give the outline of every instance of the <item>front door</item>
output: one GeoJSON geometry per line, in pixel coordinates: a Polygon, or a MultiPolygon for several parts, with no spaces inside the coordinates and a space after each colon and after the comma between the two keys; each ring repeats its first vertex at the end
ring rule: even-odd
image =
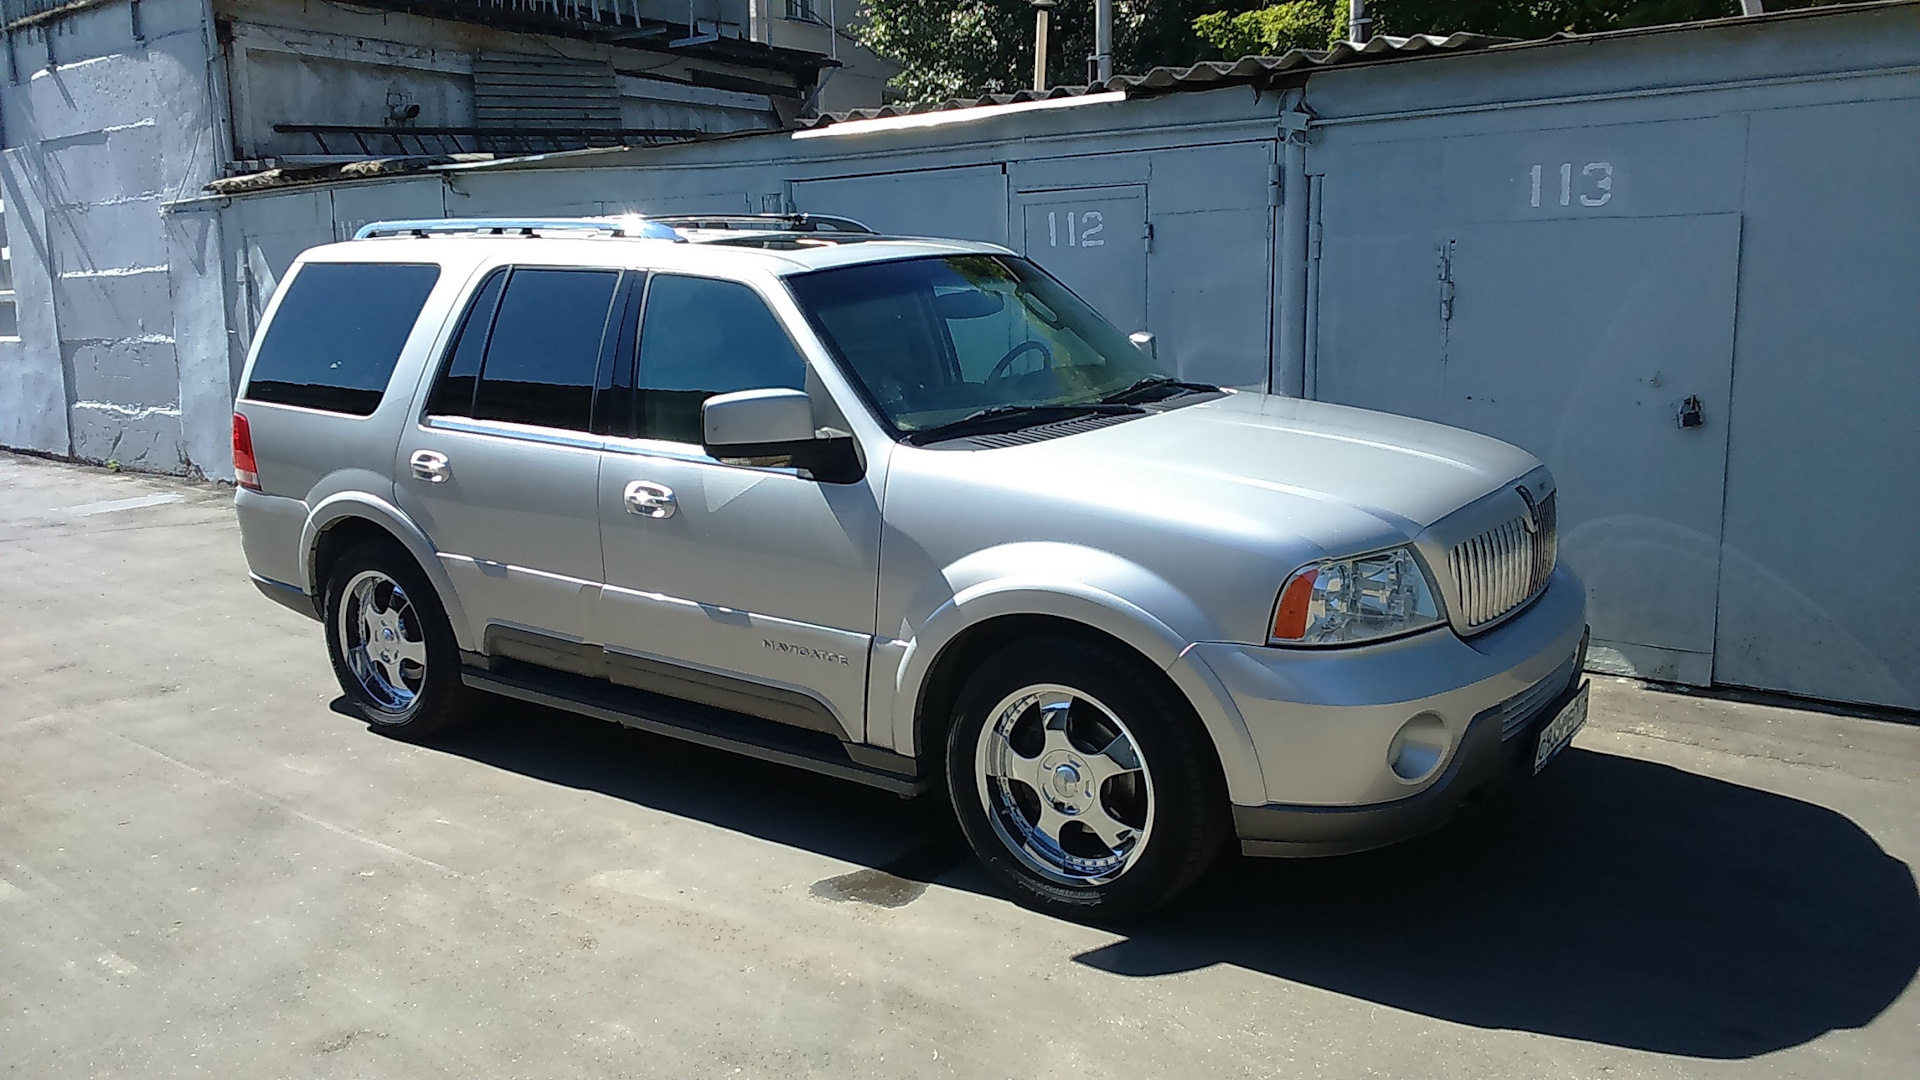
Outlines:
{"type": "Polygon", "coordinates": [[[757,291],[742,282],[657,273],[648,286],[640,328],[632,439],[610,438],[598,489],[606,574],[600,628],[615,680],[858,741],[864,734],[865,685],[875,606],[880,513],[868,484],[823,484],[782,469],[721,463],[702,451],[700,405],[711,394],[768,387],[805,388],[806,362],[757,291]]]}
{"type": "Polygon", "coordinates": [[[602,568],[596,499],[601,440],[590,434],[590,414],[605,334],[621,275],[618,271],[522,267],[495,270],[477,292],[433,387],[422,422],[409,425],[398,447],[395,489],[399,504],[426,532],[448,573],[476,639],[485,642],[491,628],[517,628],[584,641],[588,635],[602,568]]]}

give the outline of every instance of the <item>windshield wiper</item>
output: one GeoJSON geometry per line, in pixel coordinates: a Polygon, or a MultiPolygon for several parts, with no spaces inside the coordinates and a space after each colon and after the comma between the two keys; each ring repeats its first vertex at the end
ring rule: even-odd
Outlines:
{"type": "Polygon", "coordinates": [[[956,420],[912,432],[904,438],[909,444],[922,445],[969,433],[977,433],[982,430],[1008,430],[1087,415],[1127,415],[1142,412],[1131,404],[1103,401],[1074,404],[1003,404],[982,409],[956,420]]]}
{"type": "Polygon", "coordinates": [[[1139,379],[1127,387],[1107,394],[1098,399],[1099,404],[1133,403],[1141,401],[1161,400],[1181,394],[1218,392],[1220,387],[1210,384],[1180,380],[1172,376],[1156,375],[1139,379]],[[1154,396],[1146,396],[1149,391],[1165,391],[1154,396]]]}

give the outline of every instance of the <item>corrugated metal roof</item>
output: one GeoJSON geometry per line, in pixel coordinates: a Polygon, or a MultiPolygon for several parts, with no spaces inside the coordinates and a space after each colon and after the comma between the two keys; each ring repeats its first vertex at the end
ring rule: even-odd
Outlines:
{"type": "MultiPolygon", "coordinates": [[[[1820,19],[1866,9],[1916,4],[1919,0],[1868,0],[1858,3],[1791,9],[1763,14],[1581,34],[1563,32],[1545,38],[1523,40],[1468,33],[1406,37],[1379,36],[1364,44],[1341,41],[1328,50],[1294,50],[1277,57],[1247,57],[1234,61],[1205,61],[1186,67],[1159,67],[1139,75],[1116,76],[1104,84],[1053,87],[1041,93],[1028,90],[973,98],[855,110],[795,121],[791,128],[707,134],[692,141],[757,137],[846,121],[886,118],[971,108],[1055,100],[1116,91],[1141,98],[1174,93],[1199,92],[1231,86],[1293,84],[1298,77],[1326,69],[1417,60],[1494,50],[1503,51],[1551,47],[1618,38],[1688,33],[1735,24],[1820,19]]],[[[432,161],[426,166],[436,170],[554,167],[571,167],[591,158],[634,153],[629,147],[603,147],[489,160],[472,158],[432,161]]],[[[364,178],[359,176],[325,175],[318,170],[289,169],[214,182],[232,193],[271,187],[364,178]]],[[[386,168],[406,172],[419,166],[421,159],[390,162],[386,168]]]]}
{"type": "Polygon", "coordinates": [[[1407,37],[1377,36],[1360,45],[1349,41],[1336,42],[1329,50],[1292,50],[1278,57],[1245,57],[1235,61],[1203,61],[1186,68],[1159,67],[1137,76],[1115,76],[1103,88],[1125,90],[1133,95],[1158,91],[1177,92],[1207,89],[1221,85],[1255,82],[1290,72],[1368,62],[1402,60],[1433,53],[1467,51],[1508,43],[1517,39],[1461,32],[1442,37],[1424,34],[1407,37]]]}
{"type": "Polygon", "coordinates": [[[1294,50],[1276,57],[1252,56],[1233,61],[1203,61],[1187,67],[1156,67],[1143,74],[1116,76],[1103,84],[1055,87],[1040,93],[1029,90],[975,98],[847,111],[796,122],[796,127],[820,126],[840,121],[866,119],[1066,97],[1117,90],[1134,97],[1207,90],[1236,85],[1270,85],[1318,70],[1367,64],[1401,62],[1490,49],[1517,50],[1620,38],[1690,32],[1737,23],[1779,22],[1822,18],[1862,9],[1910,4],[1917,0],[1868,0],[1864,2],[1789,9],[1759,14],[1586,33],[1560,32],[1540,39],[1518,39],[1462,32],[1446,36],[1418,35],[1408,37],[1378,36],[1362,44],[1342,40],[1327,50],[1294,50]]]}
{"type": "Polygon", "coordinates": [[[1417,35],[1410,37],[1378,36],[1363,44],[1341,41],[1328,50],[1295,49],[1276,57],[1245,57],[1235,61],[1203,61],[1187,67],[1156,67],[1141,75],[1117,75],[1103,84],[1053,87],[1043,92],[1029,90],[964,99],[852,110],[799,121],[796,126],[810,127],[848,120],[870,119],[993,105],[1002,105],[1121,90],[1132,97],[1207,90],[1234,85],[1265,84],[1290,74],[1360,63],[1403,60],[1437,53],[1467,51],[1511,43],[1517,39],[1459,32],[1449,36],[1417,35]]]}

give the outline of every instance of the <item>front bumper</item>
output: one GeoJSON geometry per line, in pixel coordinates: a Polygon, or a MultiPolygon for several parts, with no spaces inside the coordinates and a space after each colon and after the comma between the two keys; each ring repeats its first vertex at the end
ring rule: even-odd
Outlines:
{"type": "Polygon", "coordinates": [[[1332,852],[1372,847],[1422,830],[1435,812],[1443,820],[1478,787],[1495,762],[1517,754],[1548,705],[1578,682],[1585,637],[1585,588],[1577,577],[1561,566],[1544,592],[1524,610],[1492,630],[1464,639],[1447,628],[1353,648],[1304,650],[1203,642],[1189,647],[1168,671],[1188,690],[1222,753],[1237,824],[1249,850],[1273,854],[1332,852]],[[1412,772],[1394,748],[1403,729],[1439,748],[1412,772]]]}
{"type": "MultiPolygon", "coordinates": [[[[1539,733],[1586,685],[1577,665],[1564,689],[1515,731],[1503,732],[1503,717],[1497,708],[1475,718],[1449,764],[1433,784],[1417,794],[1391,802],[1358,807],[1271,805],[1233,807],[1234,822],[1245,854],[1260,856],[1313,856],[1343,854],[1376,848],[1437,829],[1506,786],[1530,777],[1539,733]]],[[[1583,637],[1580,656],[1583,661],[1586,643],[1583,637]]]]}

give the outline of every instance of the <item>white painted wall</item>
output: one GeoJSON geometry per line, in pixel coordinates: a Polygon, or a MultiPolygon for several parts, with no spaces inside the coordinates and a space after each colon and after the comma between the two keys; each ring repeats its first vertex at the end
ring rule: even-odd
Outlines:
{"type": "Polygon", "coordinates": [[[817,109],[824,113],[882,106],[886,85],[901,71],[899,65],[870,51],[853,39],[849,31],[858,19],[862,0],[814,0],[814,11],[822,23],[787,18],[787,0],[752,0],[754,8],[751,21],[753,38],[772,45],[827,54],[839,60],[841,67],[823,73],[824,84],[818,94],[817,109]],[[829,19],[837,20],[836,28],[824,24],[829,19]]]}
{"type": "MultiPolygon", "coordinates": [[[[770,98],[688,85],[691,60],[614,50],[595,44],[299,0],[140,0],[111,0],[13,34],[14,78],[0,83],[0,198],[4,198],[16,290],[18,336],[0,339],[0,445],[149,471],[230,476],[228,436],[232,394],[255,319],[294,253],[401,202],[422,217],[444,212],[440,178],[384,187],[372,202],[350,187],[255,202],[236,221],[263,226],[228,244],[217,204],[205,203],[163,214],[163,205],[194,199],[235,154],[312,152],[272,135],[273,122],[379,124],[391,90],[423,106],[420,122],[444,127],[472,124],[472,54],[482,49],[599,57],[648,71],[620,77],[624,124],[731,131],[779,124],[770,98]],[[223,54],[215,38],[215,16],[235,20],[232,49],[223,54]]],[[[696,0],[696,17],[743,36],[746,0],[696,0]]],[[[686,6],[647,4],[649,14],[678,19],[686,6]]],[[[766,73],[701,62],[700,66],[752,78],[766,73]]]]}
{"type": "Polygon", "coordinates": [[[0,88],[0,108],[7,143],[5,180],[12,251],[21,294],[20,343],[0,349],[0,418],[0,442],[143,470],[178,473],[227,457],[208,437],[189,438],[185,416],[226,412],[227,401],[209,399],[207,365],[225,369],[224,344],[216,355],[202,352],[207,331],[196,328],[191,353],[183,353],[175,320],[191,326],[220,307],[205,296],[224,280],[216,266],[208,284],[176,277],[175,258],[190,256],[196,247],[217,252],[218,221],[210,217],[179,238],[161,213],[162,202],[195,192],[217,174],[219,154],[209,78],[209,18],[206,0],[143,0],[137,24],[128,3],[110,3],[81,11],[55,24],[15,35],[16,80],[0,88]]]}

